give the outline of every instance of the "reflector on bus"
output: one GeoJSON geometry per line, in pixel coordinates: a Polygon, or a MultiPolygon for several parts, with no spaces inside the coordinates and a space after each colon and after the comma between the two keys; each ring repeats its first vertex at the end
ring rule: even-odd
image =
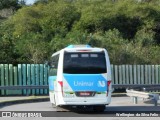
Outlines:
{"type": "Polygon", "coordinates": [[[93,48],[89,45],[70,45],[65,48],[93,48]]]}

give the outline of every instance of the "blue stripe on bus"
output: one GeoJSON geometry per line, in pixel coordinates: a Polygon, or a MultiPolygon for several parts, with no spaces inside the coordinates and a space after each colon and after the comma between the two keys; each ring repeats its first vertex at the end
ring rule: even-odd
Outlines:
{"type": "Polygon", "coordinates": [[[54,90],[54,81],[56,80],[57,76],[49,76],[48,81],[49,79],[49,90],[54,90]]]}
{"type": "Polygon", "coordinates": [[[102,92],[107,90],[107,80],[101,75],[103,74],[63,74],[65,79],[68,83],[74,92],[75,91],[93,91],[102,92]]]}

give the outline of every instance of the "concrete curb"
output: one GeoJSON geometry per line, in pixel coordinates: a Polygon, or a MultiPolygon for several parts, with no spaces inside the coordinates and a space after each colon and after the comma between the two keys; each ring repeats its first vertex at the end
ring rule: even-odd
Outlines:
{"type": "Polygon", "coordinates": [[[40,102],[49,101],[49,97],[43,97],[41,98],[32,98],[22,99],[14,100],[4,101],[0,102],[0,107],[2,107],[15,104],[27,103],[40,102]]]}

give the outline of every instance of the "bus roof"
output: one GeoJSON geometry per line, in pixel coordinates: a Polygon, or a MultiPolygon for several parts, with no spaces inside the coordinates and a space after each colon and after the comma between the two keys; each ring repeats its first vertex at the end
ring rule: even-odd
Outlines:
{"type": "Polygon", "coordinates": [[[70,45],[65,48],[93,48],[89,45],[70,45]]]}
{"type": "Polygon", "coordinates": [[[102,48],[92,47],[89,45],[70,45],[68,46],[63,49],[59,51],[57,51],[57,52],[52,54],[52,57],[58,54],[62,51],[64,50],[68,52],[99,52],[105,49],[102,48]]]}

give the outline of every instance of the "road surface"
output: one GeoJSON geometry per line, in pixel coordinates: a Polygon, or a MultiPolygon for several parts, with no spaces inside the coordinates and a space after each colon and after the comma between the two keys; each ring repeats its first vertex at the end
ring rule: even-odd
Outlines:
{"type": "Polygon", "coordinates": [[[106,106],[105,112],[101,113],[89,112],[83,112],[81,113],[73,111],[69,112],[56,112],[56,109],[52,107],[50,102],[42,102],[32,103],[18,104],[2,107],[0,110],[2,112],[7,111],[11,111],[13,114],[13,112],[17,115],[16,113],[19,113],[24,114],[26,111],[28,116],[28,113],[37,113],[37,116],[40,117],[47,117],[53,116],[51,117],[56,117],[56,119],[60,119],[61,117],[65,117],[69,120],[73,120],[68,118],[71,117],[76,117],[76,120],[80,120],[79,116],[85,118],[86,116],[88,120],[89,119],[93,117],[93,119],[97,120],[97,116],[98,118],[101,117],[102,119],[109,120],[107,119],[116,120],[121,120],[122,118],[125,120],[129,120],[126,118],[130,117],[130,119],[137,120],[137,117],[132,117],[135,116],[141,116],[140,118],[138,117],[138,120],[140,119],[144,119],[142,118],[145,117],[144,120],[156,120],[160,119],[160,110],[160,106],[154,106],[153,104],[147,103],[143,103],[143,101],[139,99],[139,103],[135,105],[132,101],[130,97],[112,97],[112,103],[108,106],[106,106]],[[157,114],[158,112],[159,114],[157,114]]]}

